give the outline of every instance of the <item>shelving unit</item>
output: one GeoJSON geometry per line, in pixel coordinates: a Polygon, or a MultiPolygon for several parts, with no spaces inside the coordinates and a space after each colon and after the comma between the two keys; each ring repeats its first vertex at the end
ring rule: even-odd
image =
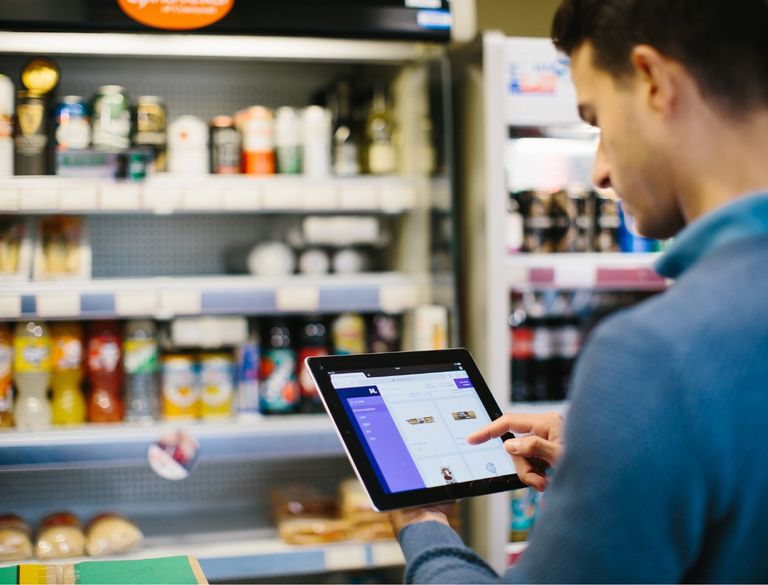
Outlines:
{"type": "MultiPolygon", "coordinates": [[[[147,317],[163,320],[184,315],[246,315],[255,317],[352,311],[406,314],[422,304],[445,304],[456,326],[455,274],[451,263],[454,207],[451,173],[449,76],[445,46],[429,42],[377,41],[177,34],[4,32],[0,34],[0,70],[15,73],[31,55],[54,56],[63,73],[58,95],[92,95],[101,83],[121,83],[133,97],[148,93],[165,97],[170,120],[187,112],[206,118],[253,104],[306,106],[315,92],[342,75],[390,84],[397,99],[422,97],[429,106],[442,168],[432,176],[406,165],[400,176],[341,178],[212,176],[190,177],[156,176],[136,182],[54,177],[17,177],[0,180],[0,214],[26,217],[61,214],[86,216],[95,257],[92,280],[4,282],[0,294],[0,319],[91,319],[147,317]],[[294,219],[311,215],[375,215],[390,229],[381,271],[360,274],[271,278],[227,275],[222,254],[229,246],[274,238],[294,219]],[[439,267],[431,264],[437,248],[446,260],[439,267]]],[[[33,527],[46,514],[67,507],[84,520],[100,511],[113,509],[135,520],[148,538],[135,558],[187,554],[197,555],[208,578],[218,581],[397,566],[403,562],[397,542],[349,542],[312,546],[289,546],[280,542],[270,521],[269,491],[277,486],[303,482],[331,495],[341,479],[353,475],[333,428],[322,414],[230,419],[218,422],[165,422],[150,426],[87,426],[32,433],[0,432],[0,480],[6,486],[3,510],[23,515],[33,527]],[[182,429],[199,442],[199,461],[187,480],[173,483],[155,476],[147,464],[147,447],[164,433],[182,429]]],[[[403,159],[410,162],[418,130],[410,107],[395,112],[401,122],[403,159]]]]}

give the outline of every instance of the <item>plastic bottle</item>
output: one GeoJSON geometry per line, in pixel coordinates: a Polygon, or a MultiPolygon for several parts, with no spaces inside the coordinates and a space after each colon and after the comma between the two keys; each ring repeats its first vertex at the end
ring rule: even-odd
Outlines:
{"type": "Polygon", "coordinates": [[[14,414],[16,425],[19,430],[32,431],[44,429],[50,426],[52,419],[51,405],[47,395],[51,374],[51,340],[48,328],[44,323],[31,321],[21,322],[16,326],[14,341],[14,369],[13,378],[17,393],[14,414]]]}
{"type": "Polygon", "coordinates": [[[86,402],[82,391],[83,371],[82,366],[83,352],[82,327],[77,323],[56,323],[51,326],[52,350],[52,370],[51,385],[53,392],[53,398],[52,403],[54,424],[83,424],[86,419],[86,402]]]}
{"type": "Polygon", "coordinates": [[[125,397],[126,419],[130,422],[150,422],[159,418],[158,349],[155,323],[149,320],[137,320],[126,323],[125,338],[123,346],[125,381],[125,397]]]}
{"type": "Polygon", "coordinates": [[[10,328],[5,325],[0,324],[0,428],[5,428],[13,426],[13,388],[12,384],[13,358],[13,337],[10,328]]]}
{"type": "Polygon", "coordinates": [[[328,355],[329,342],[326,324],[320,316],[308,316],[302,323],[299,338],[299,344],[297,362],[297,375],[301,392],[301,408],[303,412],[324,412],[323,406],[311,376],[305,364],[305,358],[328,355]]]}
{"type": "Polygon", "coordinates": [[[87,365],[90,390],[88,400],[88,421],[98,423],[108,423],[122,421],[124,408],[121,396],[122,380],[122,351],[120,327],[117,322],[111,321],[92,322],[89,328],[87,365]]]}
{"type": "Polygon", "coordinates": [[[263,414],[282,414],[298,412],[300,406],[301,395],[296,373],[297,355],[291,345],[290,329],[285,321],[278,320],[268,322],[262,337],[265,346],[262,354],[261,371],[260,402],[260,409],[263,414]]]}

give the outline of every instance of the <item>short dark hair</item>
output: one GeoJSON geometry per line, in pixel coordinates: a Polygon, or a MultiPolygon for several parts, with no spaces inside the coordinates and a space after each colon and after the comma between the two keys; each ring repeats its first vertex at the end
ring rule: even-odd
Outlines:
{"type": "Polygon", "coordinates": [[[569,55],[588,40],[594,48],[595,65],[617,78],[624,77],[632,71],[630,57],[632,48],[640,44],[646,44],[682,64],[696,80],[703,95],[733,115],[768,106],[768,0],[563,0],[555,16],[552,29],[552,38],[558,48],[569,55]]]}

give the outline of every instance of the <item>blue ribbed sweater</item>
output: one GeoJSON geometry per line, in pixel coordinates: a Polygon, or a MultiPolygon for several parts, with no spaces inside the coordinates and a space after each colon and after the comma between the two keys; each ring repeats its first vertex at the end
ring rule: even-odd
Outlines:
{"type": "Polygon", "coordinates": [[[399,537],[407,562],[406,581],[416,583],[476,583],[503,582],[562,583],[591,582],[768,582],[768,196],[751,196],[715,212],[686,228],[659,264],[660,272],[678,279],[667,292],[606,320],[593,332],[576,366],[564,439],[566,451],[555,473],[529,546],[517,566],[500,578],[448,528],[436,522],[417,523],[402,530],[399,537]]]}

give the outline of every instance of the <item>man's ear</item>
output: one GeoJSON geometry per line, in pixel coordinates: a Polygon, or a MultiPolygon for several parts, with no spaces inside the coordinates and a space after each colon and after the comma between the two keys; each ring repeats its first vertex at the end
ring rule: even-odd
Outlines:
{"type": "Polygon", "coordinates": [[[666,57],[650,45],[636,45],[632,50],[630,58],[633,69],[633,82],[639,86],[641,99],[645,100],[650,110],[665,117],[672,114],[680,98],[684,73],[682,67],[676,62],[666,57]]]}

